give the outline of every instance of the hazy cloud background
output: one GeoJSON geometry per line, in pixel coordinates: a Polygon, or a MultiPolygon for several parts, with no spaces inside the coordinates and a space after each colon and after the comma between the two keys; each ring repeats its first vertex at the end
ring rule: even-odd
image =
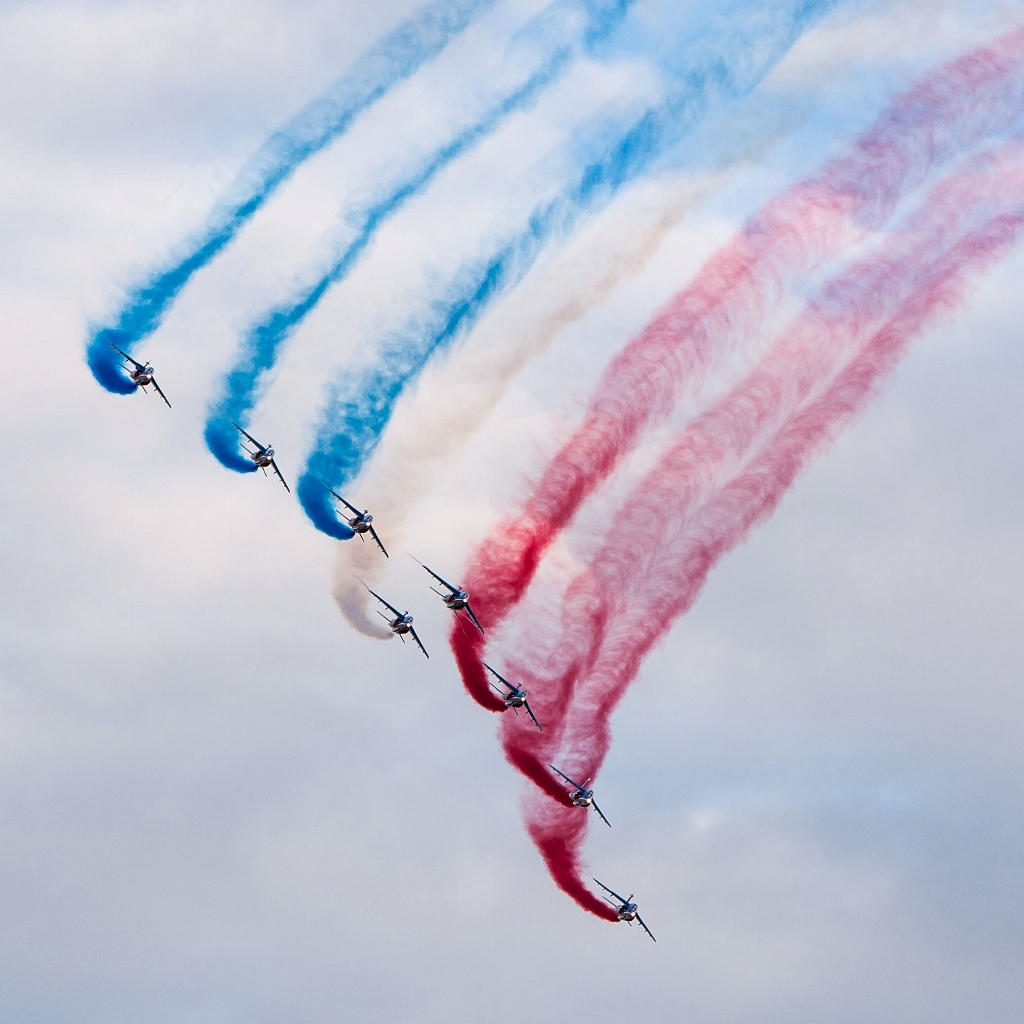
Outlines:
{"type": "MultiPolygon", "coordinates": [[[[9,3],[0,5],[0,291],[2,484],[0,488],[0,1019],[85,1024],[189,1022],[643,1020],[1018,1022],[1022,998],[1024,645],[1024,438],[1021,253],[982,281],[968,309],[919,342],[877,404],[798,483],[773,520],[719,566],[699,604],[654,655],[618,713],[599,799],[615,828],[593,830],[587,855],[598,878],[636,895],[659,942],[586,916],[555,889],[518,821],[519,781],[501,758],[492,721],[465,697],[443,641],[449,615],[401,550],[388,566],[387,594],[414,611],[432,659],[352,633],[329,596],[335,550],[274,481],[224,472],[202,443],[204,408],[247,320],[282,293],[349,191],[400,154],[405,130],[422,140],[540,2],[505,3],[299,175],[215,265],[199,277],[145,349],[175,409],[148,397],[113,398],[95,385],[81,356],[87,322],[112,308],[118,289],[181,239],[262,138],[414,8],[414,3],[9,3]]],[[[672,232],[647,268],[531,365],[421,505],[408,550],[451,576],[578,411],[601,364],[762,200],[834,151],[915,74],[1012,24],[1014,4],[934,1],[848,5],[810,34],[747,102],[725,112],[658,169],[662,186],[781,125],[764,155],[672,232]]],[[[461,224],[486,225],[510,150],[527,169],[565,134],[560,112],[644,71],[632,58],[607,69],[583,67],[529,117],[514,122],[387,229],[363,266],[302,328],[253,427],[294,481],[327,375],[399,303],[423,263],[457,258],[461,224]]],[[[621,212],[653,186],[642,183],[573,243],[629,225],[621,212]]],[[[656,25],[665,3],[643,0],[641,13],[656,25]]]]}

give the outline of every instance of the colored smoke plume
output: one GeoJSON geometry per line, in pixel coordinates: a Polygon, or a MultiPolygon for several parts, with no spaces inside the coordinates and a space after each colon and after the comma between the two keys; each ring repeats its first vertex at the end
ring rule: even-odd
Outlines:
{"type": "Polygon", "coordinates": [[[617,912],[608,902],[592,893],[581,878],[580,865],[581,848],[585,838],[588,815],[577,808],[560,806],[541,796],[529,793],[524,800],[524,814],[529,834],[540,852],[556,885],[574,899],[579,906],[605,920],[617,921],[617,912]]]}
{"type": "MultiPolygon", "coordinates": [[[[687,40],[675,62],[668,98],[647,111],[607,144],[597,158],[589,160],[557,196],[535,207],[522,231],[503,241],[493,255],[476,260],[456,271],[445,294],[433,297],[429,307],[376,347],[374,360],[342,373],[332,384],[303,477],[316,477],[338,490],[349,486],[375,451],[399,399],[435,355],[466,335],[494,300],[519,283],[548,244],[566,238],[584,218],[603,208],[626,185],[650,169],[652,162],[700,123],[713,105],[748,94],[781,59],[810,24],[834,6],[836,0],[793,0],[754,12],[742,3],[714,17],[705,31],[687,40]]],[[[318,490],[299,481],[298,497],[311,521],[321,531],[336,537],[336,520],[318,490]]]]}
{"type": "MultiPolygon", "coordinates": [[[[654,569],[643,577],[634,572],[629,597],[609,613],[592,668],[577,682],[569,715],[562,729],[566,757],[585,774],[597,774],[610,745],[609,716],[637,675],[644,658],[677,618],[694,605],[711,571],[724,554],[736,547],[753,527],[769,518],[801,469],[864,406],[899,359],[910,340],[938,315],[962,302],[966,273],[978,271],[1005,253],[1024,229],[1024,205],[1000,216],[961,241],[934,264],[929,278],[816,397],[799,408],[742,468],[680,522],[666,521],[664,503],[673,501],[681,482],[673,451],[635,492],[634,501],[645,495],[649,509],[661,504],[662,527],[649,530],[643,539],[654,546],[654,569]]],[[[527,803],[527,828],[536,841],[539,834],[549,846],[556,841],[563,826],[567,842],[559,866],[558,886],[573,895],[572,883],[583,886],[579,831],[588,819],[582,814],[575,822],[557,815],[550,800],[537,792],[527,803]]],[[[599,557],[613,561],[623,553],[606,549],[599,557]]],[[[610,585],[602,572],[600,585],[610,585]]],[[[547,847],[538,845],[547,859],[547,847]]]]}
{"type": "MultiPolygon", "coordinates": [[[[608,717],[637,672],[644,656],[679,614],[691,607],[714,563],[771,513],[804,462],[862,407],[913,336],[940,313],[960,301],[967,276],[997,259],[1017,237],[1021,224],[1018,154],[1011,150],[978,158],[967,170],[940,184],[869,261],[835,277],[793,329],[785,333],[751,377],[700,418],[622,506],[615,532],[568,592],[556,665],[535,667],[542,652],[513,653],[506,661],[533,665],[549,706],[566,708],[560,722],[544,721],[559,741],[558,761],[581,776],[596,774],[609,744],[608,717]],[[735,443],[715,448],[716,429],[735,443]],[[980,229],[970,222],[986,215],[991,217],[980,229]]],[[[1020,60],[1024,34],[1020,31],[933,74],[898,102],[850,155],[769,205],[734,242],[713,258],[691,286],[612,364],[582,429],[560,453],[518,519],[504,526],[478,554],[469,583],[492,606],[491,625],[500,623],[525,592],[547,545],[637,439],[646,422],[669,413],[686,378],[693,388],[713,365],[710,343],[741,327],[751,336],[769,304],[777,304],[800,274],[838,257],[891,217],[899,201],[937,165],[986,139],[1019,129],[1020,60]]],[[[555,747],[508,725],[502,728],[508,758],[535,781],[555,747]]],[[[472,695],[481,643],[461,645],[453,635],[453,648],[472,695]]],[[[584,883],[567,845],[558,863],[558,884],[569,893],[584,883]]],[[[529,812],[528,826],[546,857],[553,835],[542,828],[547,811],[529,812]]]]}
{"type": "Polygon", "coordinates": [[[211,452],[225,467],[243,472],[246,468],[234,442],[232,422],[246,424],[266,376],[276,363],[286,342],[332,287],[348,277],[381,228],[411,200],[422,193],[440,173],[493,132],[513,114],[527,108],[560,77],[583,47],[599,43],[621,20],[634,0],[563,0],[542,12],[518,33],[508,63],[518,68],[525,55],[536,67],[502,95],[476,119],[366,201],[352,204],[342,216],[344,243],[337,245],[330,264],[299,276],[311,282],[287,300],[268,311],[246,331],[238,357],[223,377],[221,394],[212,402],[204,435],[211,452]]]}
{"type": "Polygon", "coordinates": [[[613,471],[622,454],[632,450],[644,430],[666,418],[683,395],[697,392],[711,371],[721,366],[738,346],[756,336],[762,322],[779,307],[795,282],[838,256],[889,220],[898,203],[945,163],[987,139],[1021,130],[1024,120],[1024,29],[1018,29],[993,45],[978,50],[936,71],[897,100],[847,154],[770,202],[609,365],[579,429],[545,470],[519,517],[501,528],[479,550],[466,575],[473,592],[492,591],[501,610],[490,618],[496,626],[524,592],[545,548],[573,518],[581,504],[613,471]]]}
{"type": "Polygon", "coordinates": [[[194,274],[211,262],[302,163],[341,136],[360,113],[438,54],[470,24],[493,6],[497,0],[435,0],[395,29],[363,55],[340,80],[270,136],[248,162],[214,208],[201,230],[184,244],[169,266],[154,271],[141,283],[130,290],[111,323],[91,329],[86,358],[95,378],[104,388],[115,393],[131,393],[135,388],[122,372],[111,343],[130,353],[134,346],[157,329],[168,309],[194,274]]]}
{"type": "MultiPolygon", "coordinates": [[[[1015,187],[1002,199],[1011,208],[965,236],[924,264],[903,262],[912,253],[898,243],[877,262],[861,266],[830,285],[821,306],[782,339],[761,368],[687,432],[621,506],[619,526],[571,590],[560,639],[560,658],[573,664],[548,682],[564,701],[569,691],[568,711],[560,727],[560,760],[585,777],[598,774],[610,744],[609,717],[638,673],[645,656],[698,597],[713,566],[772,514],[797,474],[868,402],[910,343],[930,322],[962,301],[969,275],[988,267],[1016,242],[1024,225],[1024,163],[1011,168],[1015,187]],[[809,360],[816,344],[829,355],[809,360]],[[858,350],[855,342],[867,332],[869,336],[858,350]],[[889,294],[878,298],[884,280],[889,294]],[[890,315],[879,324],[884,306],[890,315]]],[[[504,729],[507,755],[532,779],[542,767],[541,759],[523,766],[523,733],[504,729]]],[[[527,824],[532,836],[545,827],[545,842],[554,842],[550,813],[533,800],[527,824]]],[[[932,219],[936,229],[960,212],[948,206],[932,219]]],[[[978,194],[974,207],[997,205],[998,196],[978,194]]],[[[570,823],[570,850],[579,850],[578,825],[570,823]]],[[[971,199],[958,187],[943,198],[971,199]]],[[[567,854],[559,864],[563,874],[571,871],[567,854]]],[[[575,880],[582,886],[582,866],[575,862],[575,880]]],[[[923,238],[921,249],[936,239],[923,238]]]]}
{"type": "MultiPolygon", "coordinates": [[[[467,346],[442,364],[432,364],[409,402],[397,410],[376,456],[360,483],[360,498],[372,511],[394,547],[402,543],[419,500],[430,491],[443,461],[451,457],[483,424],[504,395],[511,380],[529,361],[547,350],[561,331],[581,319],[625,281],[641,271],[666,236],[704,196],[716,190],[739,167],[739,162],[683,186],[662,184],[656,197],[630,202],[623,217],[630,230],[590,244],[560,261],[532,286],[516,294],[474,332],[467,346]]],[[[363,581],[373,587],[386,568],[378,553],[362,545],[343,543],[337,546],[333,594],[341,612],[358,631],[377,638],[390,637],[373,622],[363,581]]],[[[769,140],[759,140],[758,150],[769,140]]]]}

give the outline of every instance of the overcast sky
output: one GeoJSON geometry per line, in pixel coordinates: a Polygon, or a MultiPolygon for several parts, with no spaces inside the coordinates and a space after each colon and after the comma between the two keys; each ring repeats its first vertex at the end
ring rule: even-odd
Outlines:
{"type": "MultiPolygon", "coordinates": [[[[701,600],[653,654],[613,720],[615,742],[600,780],[600,802],[615,828],[592,830],[586,856],[597,877],[636,897],[658,941],[587,915],[556,889],[519,822],[520,779],[502,759],[493,720],[466,697],[445,643],[448,615],[402,550],[387,564],[387,592],[412,609],[432,658],[354,633],[330,598],[336,549],[274,480],[224,471],[202,443],[205,409],[248,321],[287,292],[349,195],[448,121],[540,0],[506,0],[417,78],[395,90],[338,145],[309,163],[214,265],[196,279],[144,349],[173,405],[101,391],[83,361],[88,325],[114,309],[120,292],[184,239],[262,139],[417,6],[411,1],[0,2],[0,431],[4,472],[0,501],[0,1019],[16,1024],[296,1024],[302,1022],[650,1021],[1019,1023],[1024,996],[1024,628],[1023,251],[983,278],[965,308],[920,339],[874,406],[797,483],[773,519],[716,569],[701,600]]],[[[718,111],[700,132],[539,267],[629,230],[631,207],[728,163],[736,172],[669,233],[643,270],[530,365],[418,506],[404,547],[453,577],[572,422],[602,365],[761,202],[837,150],[917,74],[1013,25],[1014,3],[869,0],[844,6],[809,33],[748,100],[718,111]]],[[[551,95],[464,161],[384,231],[363,265],[304,325],[252,427],[296,479],[330,371],[515,207],[589,111],[656,93],[656,73],[627,45],[620,55],[576,69],[551,95]]],[[[669,0],[641,0],[644,32],[687,11],[669,0]]],[[[514,292],[491,316],[516,309],[514,292]]]]}

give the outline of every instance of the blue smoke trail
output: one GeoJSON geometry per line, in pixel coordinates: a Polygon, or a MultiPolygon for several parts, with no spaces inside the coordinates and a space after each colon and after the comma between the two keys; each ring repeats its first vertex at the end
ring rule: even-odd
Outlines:
{"type": "Polygon", "coordinates": [[[219,202],[201,232],[188,243],[185,254],[129,292],[112,326],[93,328],[87,349],[87,362],[96,380],[110,392],[128,394],[137,389],[120,369],[120,361],[111,344],[127,352],[159,326],[163,316],[192,275],[210,262],[301,163],[319,151],[345,132],[357,115],[443,50],[454,37],[495,4],[498,0],[434,0],[365,53],[329,91],[310,103],[260,147],[219,202]]]}
{"type": "Polygon", "coordinates": [[[490,133],[510,114],[527,106],[568,67],[579,41],[565,38],[575,33],[588,49],[602,40],[619,22],[635,0],[563,0],[544,11],[518,34],[515,42],[540,42],[544,51],[540,66],[525,82],[484,114],[479,120],[426,158],[425,162],[381,197],[345,214],[354,235],[319,279],[296,297],[270,311],[247,331],[240,356],[225,376],[221,396],[212,404],[205,430],[207,447],[224,466],[239,472],[250,472],[253,464],[239,452],[238,437],[232,423],[247,424],[262,377],[273,367],[284,343],[330,288],[349,274],[381,226],[412,198],[423,191],[438,173],[490,133]]]}
{"type": "Polygon", "coordinates": [[[760,12],[744,11],[741,3],[731,11],[740,15],[731,26],[723,13],[714,27],[690,40],[668,68],[677,78],[666,100],[643,115],[583,168],[577,179],[556,198],[535,208],[524,231],[505,243],[493,257],[475,262],[461,269],[444,299],[432,305],[432,313],[412,321],[406,328],[383,341],[371,365],[344,373],[331,387],[312,450],[296,491],[305,511],[318,530],[338,539],[349,539],[350,531],[338,520],[323,483],[342,491],[356,477],[377,446],[399,397],[435,353],[469,330],[492,299],[522,279],[546,243],[568,234],[584,216],[602,207],[626,184],[645,171],[666,148],[680,141],[699,121],[714,101],[738,98],[750,92],[815,20],[833,8],[839,0],[794,0],[760,12]]]}

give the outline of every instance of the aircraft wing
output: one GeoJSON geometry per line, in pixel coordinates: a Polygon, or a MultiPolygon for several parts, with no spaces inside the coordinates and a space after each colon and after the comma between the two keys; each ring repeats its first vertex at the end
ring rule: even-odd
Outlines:
{"type": "Polygon", "coordinates": [[[474,625],[483,633],[485,633],[485,631],[467,600],[466,606],[466,610],[474,625]]]}
{"type": "Polygon", "coordinates": [[[417,634],[414,628],[410,628],[410,633],[413,639],[417,644],[424,655],[429,659],[429,655],[417,634]]]}
{"type": "Polygon", "coordinates": [[[596,812],[605,823],[609,827],[611,827],[610,823],[596,803],[596,801],[592,801],[592,804],[596,812]]]}
{"type": "Polygon", "coordinates": [[[368,528],[374,540],[382,552],[384,553],[385,557],[389,557],[388,553],[372,525],[368,528]]]}
{"type": "Polygon", "coordinates": [[[367,591],[397,616],[401,616],[402,613],[379,595],[368,587],[367,586],[367,591]]]}
{"type": "Polygon", "coordinates": [[[275,460],[271,459],[270,465],[284,487],[290,493],[290,488],[286,482],[277,465],[275,460]]]}
{"type": "Polygon", "coordinates": [[[171,408],[171,404],[162,390],[154,378],[153,377],[152,382],[155,389],[168,406],[168,408],[171,408]]]}
{"type": "Polygon", "coordinates": [[[555,765],[549,763],[549,767],[559,775],[559,776],[578,790],[582,788],[581,786],[554,766],[555,765]]]}
{"type": "Polygon", "coordinates": [[[652,940],[656,942],[656,940],[652,933],[638,913],[635,917],[637,921],[649,936],[652,940]]]}
{"type": "Polygon", "coordinates": [[[486,663],[483,665],[499,680],[506,686],[508,687],[510,691],[516,688],[486,663]]]}
{"type": "Polygon", "coordinates": [[[115,346],[111,342],[111,347],[119,354],[126,359],[138,370],[144,370],[144,365],[135,360],[125,352],[115,346]]]}
{"type": "Polygon", "coordinates": [[[332,489],[328,487],[328,491],[354,514],[358,516],[360,514],[358,510],[332,489]]]}
{"type": "Polygon", "coordinates": [[[445,580],[439,575],[413,556],[412,556],[427,572],[439,582],[453,593],[458,589],[445,580]]]}
{"type": "Polygon", "coordinates": [[[235,423],[231,424],[246,438],[253,443],[260,452],[266,451],[266,448],[248,433],[235,423]]]}
{"type": "Polygon", "coordinates": [[[627,901],[625,899],[595,878],[593,879],[600,887],[620,901],[621,904],[625,905],[627,901]]]}
{"type": "Polygon", "coordinates": [[[524,707],[530,717],[538,729],[542,731],[542,727],[541,726],[529,705],[528,702],[524,701],[524,707]]]}

